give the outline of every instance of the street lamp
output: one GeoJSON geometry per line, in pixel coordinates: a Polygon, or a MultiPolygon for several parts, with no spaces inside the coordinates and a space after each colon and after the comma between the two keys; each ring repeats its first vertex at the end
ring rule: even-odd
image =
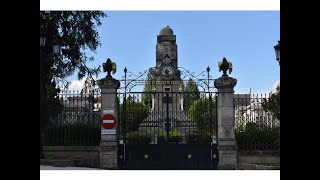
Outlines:
{"type": "MultiPolygon", "coordinates": [[[[47,93],[44,80],[44,71],[43,71],[45,63],[46,63],[47,53],[44,49],[46,42],[46,34],[42,32],[40,32],[40,124],[40,159],[44,158],[43,149],[43,136],[44,124],[43,124],[47,117],[47,113],[46,100],[47,93]]],[[[52,42],[52,50],[53,54],[58,55],[61,53],[61,47],[62,49],[61,42],[56,40],[52,42]]]]}
{"type": "Polygon", "coordinates": [[[58,55],[61,53],[62,46],[60,45],[62,44],[61,41],[57,40],[54,40],[52,44],[52,46],[53,54],[58,55]]]}
{"type": "Polygon", "coordinates": [[[46,38],[46,34],[45,33],[41,33],[40,31],[40,47],[44,47],[45,46],[46,38]]]}
{"type": "Polygon", "coordinates": [[[279,63],[280,66],[280,41],[278,41],[278,44],[274,46],[276,57],[276,59],[279,63]]]}

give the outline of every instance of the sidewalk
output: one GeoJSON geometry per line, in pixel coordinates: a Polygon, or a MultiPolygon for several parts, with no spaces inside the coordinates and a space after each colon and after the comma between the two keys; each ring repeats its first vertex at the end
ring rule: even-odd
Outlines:
{"type": "Polygon", "coordinates": [[[56,167],[52,166],[40,165],[40,170],[104,170],[102,169],[91,168],[81,167],[56,167]]]}

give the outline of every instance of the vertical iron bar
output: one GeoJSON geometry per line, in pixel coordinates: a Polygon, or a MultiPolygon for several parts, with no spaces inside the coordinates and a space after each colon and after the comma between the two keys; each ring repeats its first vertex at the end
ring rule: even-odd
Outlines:
{"type": "MultiPolygon", "coordinates": [[[[78,124],[81,117],[82,111],[82,100],[81,102],[82,96],[82,91],[80,91],[80,98],[79,95],[79,90],[77,90],[77,96],[78,94],[77,98],[77,118],[76,123],[78,124]],[[80,104],[80,108],[79,105],[79,103],[80,104]],[[80,110],[80,114],[79,112],[80,110]],[[79,102],[80,100],[80,103],[79,102]]],[[[82,144],[82,139],[80,134],[78,135],[79,143],[81,146],[82,144]]]]}
{"type": "Polygon", "coordinates": [[[209,132],[211,141],[212,143],[212,97],[210,91],[209,93],[209,105],[210,119],[210,134],[209,132]]]}
{"type": "Polygon", "coordinates": [[[124,150],[124,167],[125,169],[127,165],[126,150],[126,120],[127,116],[126,112],[127,114],[126,107],[126,102],[127,86],[127,70],[126,66],[124,70],[125,76],[125,85],[124,83],[125,89],[124,93],[123,106],[123,134],[124,150]]]}
{"type": "Polygon", "coordinates": [[[118,131],[117,136],[117,141],[118,139],[117,143],[119,147],[120,133],[121,133],[120,128],[121,124],[120,119],[121,119],[120,110],[119,101],[120,103],[119,99],[120,101],[120,94],[117,90],[116,95],[116,108],[118,111],[117,118],[118,116],[117,131],[118,131]]]}
{"type": "MultiPolygon", "coordinates": [[[[165,114],[164,107],[164,102],[162,100],[164,97],[163,87],[163,83],[161,83],[161,89],[159,93],[158,91],[158,108],[159,116],[161,116],[162,125],[161,128],[161,133],[164,137],[165,135],[165,128],[163,128],[165,125],[165,117],[163,116],[165,116],[164,112],[165,114]],[[159,105],[161,104],[161,109],[159,105]]],[[[165,138],[166,140],[168,139],[166,138],[165,138]]]]}
{"type": "MultiPolygon", "coordinates": [[[[189,136],[190,141],[195,141],[190,139],[194,139],[194,138],[196,134],[194,133],[195,129],[194,117],[192,113],[191,115],[191,121],[185,122],[184,126],[188,126],[186,127],[185,128],[185,133],[188,129],[189,134],[190,138],[189,136]],[[191,130],[190,129],[192,125],[192,134],[190,134],[191,130]]],[[[186,93],[186,98],[187,96],[190,100],[191,99],[188,93],[190,92],[184,92],[185,95],[186,93]]],[[[189,110],[187,109],[185,112],[186,112],[189,110]]],[[[193,101],[196,103],[195,101],[198,101],[196,100],[193,101]]],[[[193,107],[191,106],[187,108],[193,107]]],[[[201,98],[200,96],[199,100],[201,98]]],[[[185,105],[184,107],[186,107],[185,105]]],[[[192,112],[192,110],[190,111],[192,112]]]]}
{"type": "Polygon", "coordinates": [[[215,124],[216,128],[215,126],[216,132],[216,143],[218,146],[218,112],[217,114],[218,110],[218,95],[220,95],[216,93],[215,95],[216,105],[216,120],[215,124]]]}
{"type": "Polygon", "coordinates": [[[167,139],[169,140],[170,139],[169,134],[169,126],[168,128],[169,122],[169,97],[167,92],[166,94],[166,111],[167,109],[166,116],[166,123],[165,127],[167,128],[165,128],[167,135],[167,139]]]}
{"type": "MultiPolygon", "coordinates": [[[[83,99],[85,98],[85,94],[84,93],[84,97],[83,96],[84,90],[81,90],[80,93],[80,112],[78,121],[81,121],[78,123],[81,123],[82,127],[84,122],[82,122],[83,120],[83,110],[82,112],[83,108],[83,106],[82,102],[83,104],[83,99]]],[[[84,137],[83,139],[82,135],[79,136],[80,144],[81,145],[83,145],[84,137]]]]}
{"type": "Polygon", "coordinates": [[[127,87],[127,81],[126,83],[127,77],[127,70],[126,68],[124,69],[125,75],[125,85],[124,83],[125,89],[124,94],[123,105],[124,109],[123,107],[123,129],[124,143],[126,143],[126,121],[127,115],[126,106],[127,102],[126,104],[127,87]]]}
{"type": "Polygon", "coordinates": [[[208,83],[207,81],[208,94],[210,91],[210,74],[209,76],[210,69],[208,65],[207,70],[207,79],[208,83]]]}
{"type": "Polygon", "coordinates": [[[45,117],[44,114],[45,107],[44,106],[45,102],[44,104],[45,97],[44,99],[44,89],[45,91],[43,80],[43,52],[42,54],[43,49],[41,47],[40,49],[40,138],[40,159],[42,159],[44,158],[43,147],[44,129],[45,117]]]}
{"type": "Polygon", "coordinates": [[[161,130],[161,136],[163,136],[164,138],[163,132],[162,130],[163,125],[162,123],[164,122],[159,122],[162,121],[162,117],[161,116],[161,120],[159,120],[160,114],[159,110],[159,106],[160,102],[159,103],[160,99],[159,96],[159,92],[156,92],[155,95],[155,100],[157,95],[157,105],[158,103],[157,108],[157,110],[155,115],[156,115],[155,119],[158,119],[159,124],[158,125],[158,129],[157,127],[158,131],[158,135],[160,138],[160,128],[161,130]]]}
{"type": "MultiPolygon", "coordinates": [[[[175,120],[177,116],[178,105],[177,100],[177,91],[173,93],[171,92],[172,99],[171,108],[172,106],[171,117],[171,126],[173,130],[171,131],[177,131],[175,132],[181,133],[181,139],[182,137],[182,132],[178,132],[178,128],[177,130],[176,126],[174,126],[175,120]],[[175,108],[174,106],[175,103],[175,108]]],[[[171,90],[172,92],[172,89],[171,90]]]]}

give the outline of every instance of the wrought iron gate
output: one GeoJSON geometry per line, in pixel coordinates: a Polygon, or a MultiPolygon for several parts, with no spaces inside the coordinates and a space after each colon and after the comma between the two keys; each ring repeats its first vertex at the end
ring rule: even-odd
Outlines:
{"type": "MultiPolygon", "coordinates": [[[[118,163],[120,168],[131,169],[216,169],[218,164],[216,106],[216,95],[210,86],[212,80],[209,75],[209,70],[207,70],[208,77],[205,79],[196,78],[200,76],[189,76],[190,79],[186,81],[182,80],[175,81],[171,80],[163,81],[150,78],[142,79],[143,75],[151,71],[146,71],[133,79],[126,78],[128,75],[132,77],[134,75],[125,69],[125,75],[123,81],[123,91],[118,92],[118,97],[120,102],[119,109],[119,142],[118,163]],[[137,85],[144,85],[144,90],[139,92],[133,92],[131,89],[137,85]],[[198,91],[198,87],[203,87],[202,91],[198,91]]],[[[189,74],[188,70],[184,77],[189,74]]]]}

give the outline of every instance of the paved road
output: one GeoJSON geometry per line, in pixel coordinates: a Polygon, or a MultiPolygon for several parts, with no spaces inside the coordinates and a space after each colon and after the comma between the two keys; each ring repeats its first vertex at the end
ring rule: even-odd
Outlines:
{"type": "Polygon", "coordinates": [[[90,168],[82,167],[58,167],[50,166],[40,165],[40,170],[103,170],[101,169],[90,168]]]}

